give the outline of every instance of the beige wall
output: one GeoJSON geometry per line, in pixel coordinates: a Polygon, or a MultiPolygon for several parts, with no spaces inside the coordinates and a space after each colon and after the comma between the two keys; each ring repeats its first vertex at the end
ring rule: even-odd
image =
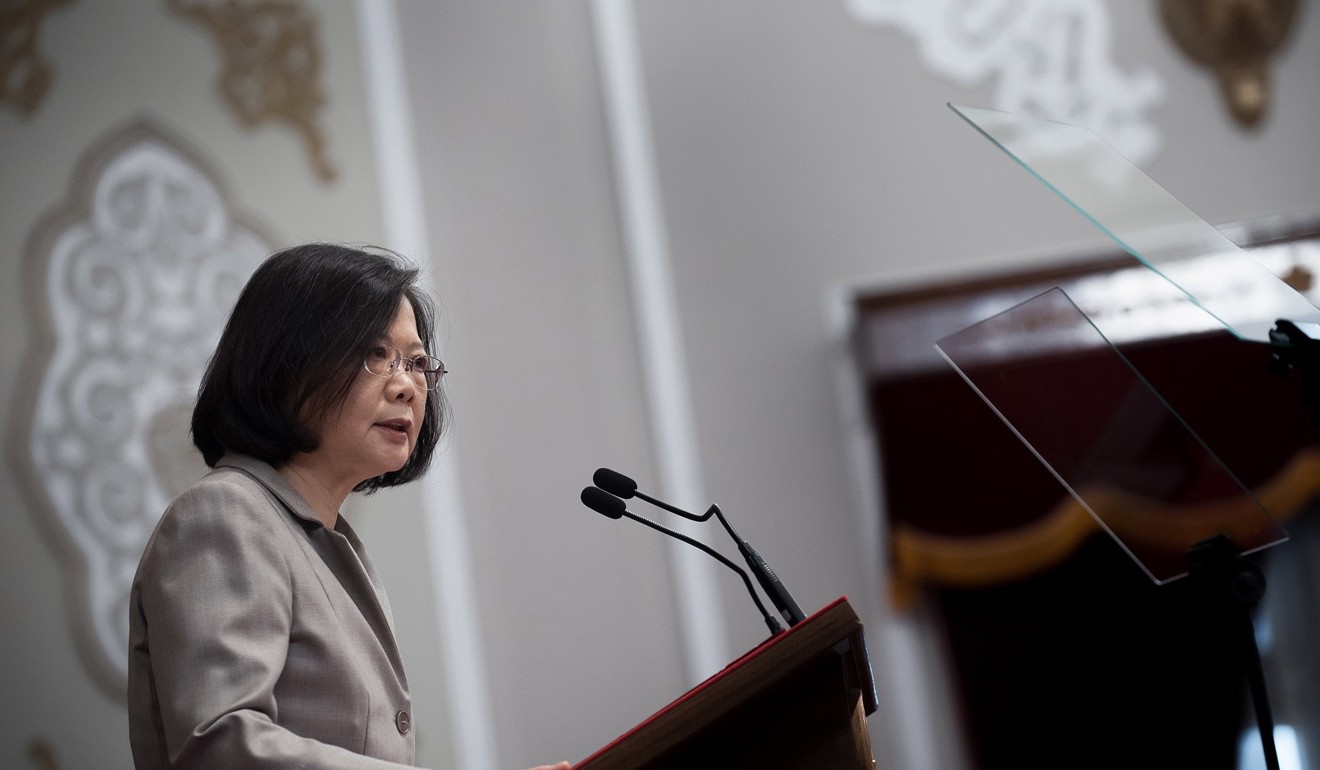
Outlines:
{"type": "MultiPolygon", "coordinates": [[[[244,130],[216,95],[220,64],[216,46],[206,31],[170,13],[163,2],[76,2],[48,15],[37,45],[56,70],[54,84],[34,115],[21,116],[8,106],[0,110],[0,352],[0,398],[7,424],[17,421],[11,406],[19,402],[19,367],[34,330],[26,295],[38,288],[25,284],[24,249],[35,224],[69,196],[75,164],[86,149],[130,123],[145,119],[183,141],[225,184],[236,215],[261,229],[276,247],[308,240],[380,241],[381,229],[366,114],[361,55],[354,5],[338,2],[316,6],[323,49],[323,82],[328,98],[321,120],[339,179],[328,185],[316,178],[293,131],[279,124],[244,130]]],[[[5,536],[0,539],[0,609],[4,663],[0,665],[0,767],[29,767],[28,742],[39,738],[52,744],[61,768],[130,768],[124,704],[92,682],[73,642],[64,594],[67,587],[54,537],[38,528],[36,508],[19,491],[13,461],[0,466],[0,487],[6,491],[5,536]]],[[[432,765],[447,763],[447,729],[435,654],[438,645],[428,581],[395,592],[403,652],[413,663],[422,751],[432,765]]],[[[382,494],[355,517],[376,551],[399,553],[401,559],[377,558],[389,586],[408,585],[418,570],[403,563],[426,560],[413,536],[419,524],[412,505],[396,514],[382,494]]]]}
{"type": "MultiPolygon", "coordinates": [[[[865,613],[883,708],[870,721],[881,766],[957,767],[953,717],[939,707],[938,679],[917,679],[937,704],[913,738],[908,691],[895,669],[911,662],[878,595],[881,577],[859,538],[867,511],[850,473],[849,432],[832,369],[840,343],[826,304],[842,286],[891,284],[1074,252],[1100,236],[948,111],[944,102],[990,105],[994,84],[958,85],[926,69],[909,35],[859,23],[842,2],[638,0],[633,4],[697,437],[693,449],[709,495],[769,559],[806,610],[848,593],[865,613]]],[[[583,757],[687,689],[680,614],[667,547],[653,532],[596,517],[576,501],[595,467],[616,466],[655,491],[660,485],[620,219],[618,166],[612,159],[589,1],[399,3],[402,41],[428,244],[445,319],[444,346],[456,419],[450,450],[467,534],[476,637],[483,650],[496,768],[583,757]]],[[[315,239],[377,242],[385,238],[377,195],[357,8],[345,0],[314,3],[324,36],[327,147],[342,176],[332,186],[316,181],[292,132],[279,126],[243,131],[213,93],[219,62],[208,36],[155,4],[82,1],[50,15],[39,44],[58,69],[52,92],[33,117],[0,108],[0,402],[10,419],[29,330],[24,300],[24,243],[38,219],[65,198],[77,155],[103,135],[144,114],[185,138],[214,167],[240,211],[282,244],[315,239]]],[[[1275,69],[1275,108],[1260,131],[1232,126],[1211,81],[1171,47],[1148,4],[1112,4],[1116,59],[1122,67],[1153,69],[1168,91],[1151,116],[1165,141],[1147,171],[1211,223],[1320,209],[1320,157],[1313,136],[1320,114],[1320,17],[1309,8],[1275,69]]],[[[64,767],[129,767],[123,706],[92,684],[70,639],[58,551],[42,532],[7,463],[0,471],[10,501],[0,544],[0,765],[20,767],[33,737],[51,740],[64,767]]],[[[434,767],[455,767],[454,713],[445,676],[446,643],[416,488],[365,500],[352,514],[389,586],[417,704],[421,761],[434,767]]],[[[715,584],[729,659],[761,641],[764,630],[734,576],[719,573],[715,584]]]]}
{"type": "MultiPolygon", "coordinates": [[[[655,1],[636,3],[670,238],[701,439],[701,461],[711,493],[754,534],[806,606],[843,594],[866,595],[876,577],[857,557],[856,500],[830,363],[834,345],[823,306],[827,292],[843,284],[891,285],[1074,252],[1100,240],[1099,233],[945,108],[945,102],[993,106],[994,81],[962,86],[923,67],[915,40],[893,29],[859,26],[841,4],[655,1]]],[[[1125,70],[1151,68],[1166,82],[1166,100],[1151,113],[1164,145],[1148,173],[1214,224],[1284,212],[1314,212],[1320,204],[1320,158],[1311,127],[1320,116],[1320,101],[1309,84],[1320,69],[1320,15],[1307,8],[1288,50],[1275,67],[1275,107],[1259,131],[1247,132],[1231,123],[1212,80],[1177,53],[1161,30],[1153,4],[1108,3],[1114,26],[1114,61],[1125,70]]],[[[888,699],[870,723],[881,755],[904,767],[907,711],[918,707],[901,688],[902,670],[914,660],[886,643],[889,617],[868,618],[877,678],[888,699]]],[[[931,725],[936,767],[956,766],[951,715],[939,712],[931,725]]],[[[755,617],[730,613],[753,635],[755,617]]]]}
{"type": "Polygon", "coordinates": [[[500,768],[565,758],[578,761],[685,690],[664,543],[639,526],[607,520],[583,507],[577,497],[600,465],[646,473],[650,465],[643,403],[587,10],[582,3],[417,3],[401,5],[401,20],[432,252],[451,329],[455,442],[471,535],[473,572],[500,768]]]}

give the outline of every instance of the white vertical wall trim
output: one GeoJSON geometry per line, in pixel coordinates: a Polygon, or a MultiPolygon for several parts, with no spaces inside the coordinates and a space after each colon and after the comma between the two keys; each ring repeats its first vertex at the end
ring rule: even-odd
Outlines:
{"type": "MultiPolygon", "coordinates": [[[[595,39],[614,163],[615,182],[621,219],[654,446],[663,496],[683,506],[706,506],[697,441],[685,356],[683,351],[660,193],[631,0],[593,0],[592,7],[595,39]]],[[[670,565],[683,638],[685,665],[691,685],[720,670],[727,661],[726,630],[720,613],[713,560],[690,547],[675,541],[670,544],[670,565]]],[[[683,521],[678,528],[697,538],[700,533],[683,521]]]]}
{"type": "Polygon", "coordinates": [[[872,641],[879,640],[882,654],[871,657],[882,669],[878,693],[897,725],[885,726],[899,767],[927,770],[944,767],[932,747],[941,745],[940,736],[955,733],[958,725],[948,724],[930,702],[930,672],[921,652],[931,646],[911,621],[891,615],[882,593],[888,582],[883,566],[887,561],[888,540],[876,471],[880,466],[879,448],[874,441],[867,416],[861,369],[851,348],[852,332],[857,320],[853,302],[857,287],[843,286],[828,289],[824,298],[825,324],[832,344],[834,377],[845,442],[845,453],[852,487],[859,553],[863,567],[871,571],[852,600],[864,617],[872,641]]]}
{"type": "MultiPolygon", "coordinates": [[[[438,604],[436,615],[445,669],[455,757],[460,767],[472,770],[495,770],[495,744],[475,598],[472,583],[463,503],[454,448],[436,454],[436,465],[421,483],[428,504],[423,515],[431,579],[438,604]]],[[[362,36],[379,191],[387,246],[411,257],[423,266],[432,267],[412,126],[395,0],[359,0],[357,5],[362,36]]]]}

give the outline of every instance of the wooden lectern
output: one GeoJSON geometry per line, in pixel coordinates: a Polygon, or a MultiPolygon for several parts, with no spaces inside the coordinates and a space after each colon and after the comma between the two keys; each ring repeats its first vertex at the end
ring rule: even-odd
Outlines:
{"type": "Polygon", "coordinates": [[[837,600],[785,632],[775,635],[579,764],[575,770],[757,767],[761,770],[799,768],[869,770],[874,767],[865,717],[876,710],[876,695],[860,620],[845,597],[837,600]]]}

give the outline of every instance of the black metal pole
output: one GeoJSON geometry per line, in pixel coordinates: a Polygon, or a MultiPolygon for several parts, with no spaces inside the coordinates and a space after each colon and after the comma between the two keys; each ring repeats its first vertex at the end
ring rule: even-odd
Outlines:
{"type": "Polygon", "coordinates": [[[1228,620],[1237,633],[1244,671],[1252,699],[1267,770],[1280,770],[1274,735],[1274,723],[1252,617],[1252,610],[1264,595],[1266,580],[1259,565],[1244,558],[1227,537],[1219,536],[1193,546],[1188,552],[1189,576],[1209,591],[1212,604],[1231,616],[1228,620]]]}

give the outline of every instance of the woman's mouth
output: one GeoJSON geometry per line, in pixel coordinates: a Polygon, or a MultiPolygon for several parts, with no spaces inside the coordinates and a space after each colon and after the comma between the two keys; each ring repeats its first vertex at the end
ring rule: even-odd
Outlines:
{"type": "Polygon", "coordinates": [[[406,420],[390,420],[376,423],[376,426],[405,435],[406,435],[411,424],[406,420]]]}

